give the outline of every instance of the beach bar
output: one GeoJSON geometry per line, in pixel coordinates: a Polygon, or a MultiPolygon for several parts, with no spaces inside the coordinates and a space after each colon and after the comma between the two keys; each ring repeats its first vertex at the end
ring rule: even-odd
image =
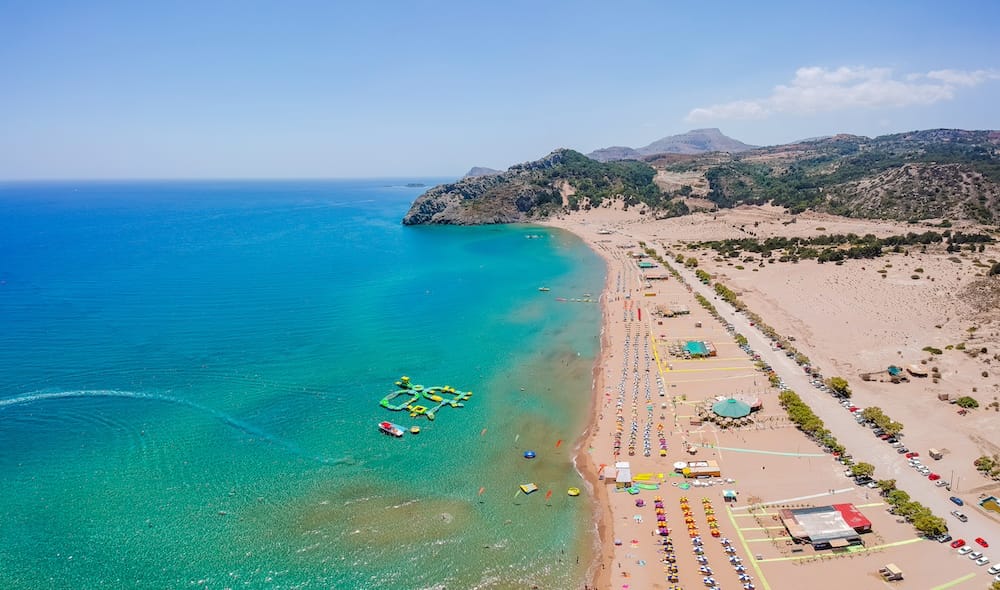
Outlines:
{"type": "Polygon", "coordinates": [[[834,549],[843,548],[853,545],[863,545],[861,534],[871,532],[871,522],[852,504],[837,504],[825,506],[797,509],[783,509],[779,511],[779,518],[795,542],[811,544],[817,550],[830,548],[834,549]]]}
{"type": "Polygon", "coordinates": [[[716,461],[711,460],[705,461],[692,461],[688,462],[680,469],[680,473],[687,478],[699,478],[720,477],[721,473],[720,469],[716,461]]]}

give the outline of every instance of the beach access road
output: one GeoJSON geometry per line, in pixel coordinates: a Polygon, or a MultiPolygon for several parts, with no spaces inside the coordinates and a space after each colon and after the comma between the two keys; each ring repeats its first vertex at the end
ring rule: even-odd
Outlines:
{"type": "MultiPolygon", "coordinates": [[[[812,385],[811,379],[793,359],[786,356],[783,350],[773,348],[771,340],[750,324],[750,320],[733,309],[731,305],[718,298],[711,287],[700,282],[691,270],[675,265],[694,290],[713,303],[723,319],[733,324],[737,333],[744,335],[753,349],[768,363],[790,389],[796,392],[812,409],[836,438],[853,454],[856,461],[864,461],[875,466],[875,479],[895,479],[898,488],[907,492],[911,498],[928,507],[935,515],[945,518],[951,535],[955,538],[973,539],[979,537],[1000,541],[1000,525],[970,506],[965,511],[969,520],[963,523],[948,515],[955,507],[948,498],[958,492],[940,488],[908,466],[906,458],[889,445],[873,437],[871,430],[856,423],[852,414],[839,404],[839,399],[822,392],[812,385]]],[[[910,448],[926,448],[931,446],[931,441],[905,440],[910,448]]],[[[943,545],[942,552],[949,546],[943,545]]]]}

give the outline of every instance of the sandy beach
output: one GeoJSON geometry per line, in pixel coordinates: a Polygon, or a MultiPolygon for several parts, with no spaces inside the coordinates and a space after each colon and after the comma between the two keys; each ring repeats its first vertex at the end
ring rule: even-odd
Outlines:
{"type": "Polygon", "coordinates": [[[581,443],[579,461],[597,505],[600,558],[591,565],[591,585],[596,588],[783,588],[881,585],[877,570],[891,561],[906,573],[893,588],[982,587],[987,572],[946,545],[919,537],[911,525],[892,515],[880,494],[843,476],[845,467],[789,423],[765,374],[734,340],[734,332],[746,336],[754,353],[807,402],[855,459],[876,465],[875,479],[896,479],[899,487],[946,519],[954,538],[982,536],[1000,543],[1000,520],[977,506],[979,497],[1000,492],[1000,487],[974,470],[973,459],[998,451],[997,411],[986,407],[1000,392],[988,366],[998,340],[996,309],[965,296],[987,260],[1000,257],[994,244],[983,253],[912,252],[841,264],[733,262],[704,249],[688,249],[691,242],[716,239],[846,233],[889,235],[926,230],[898,223],[848,219],[805,213],[792,222],[780,209],[757,207],[657,220],[615,207],[571,214],[547,223],[580,235],[607,263],[601,356],[595,369],[593,420],[581,443]],[[950,493],[907,467],[904,457],[860,426],[836,400],[812,386],[810,378],[769,339],[697,281],[691,269],[680,269],[681,281],[659,266],[642,271],[637,265],[641,242],[669,261],[678,252],[698,258],[700,268],[739,293],[744,302],[782,335],[789,336],[825,377],[841,376],[848,380],[858,407],[878,406],[905,426],[903,442],[922,455],[930,467],[956,485],[950,493]],[[852,503],[873,523],[862,548],[835,552],[792,543],[776,510],[834,504],[852,503]],[[732,396],[762,405],[747,425],[723,428],[699,418],[706,404],[732,396]],[[877,374],[890,364],[935,367],[937,377],[892,384],[877,374]],[[646,487],[634,495],[599,477],[602,468],[628,460],[635,481],[646,487]],[[673,472],[677,461],[715,461],[721,477],[693,481],[673,472]],[[977,397],[982,407],[962,417],[938,395],[956,392],[977,397]],[[708,342],[716,351],[710,358],[683,358],[677,347],[688,341],[708,342]],[[964,500],[969,523],[960,523],[948,514],[953,493],[964,500]],[[697,304],[694,295],[700,291],[718,307],[721,321],[697,304]],[[956,349],[959,342],[988,352],[973,356],[956,349]],[[654,314],[663,307],[688,311],[670,318],[654,314]],[[669,536],[658,534],[657,511],[666,518],[669,536]],[[701,550],[692,543],[686,518],[701,538],[701,550]],[[932,446],[946,453],[938,462],[925,456],[932,446]],[[724,502],[723,489],[735,492],[735,501],[724,502]],[[923,350],[924,346],[942,349],[940,356],[923,350]],[[662,542],[672,543],[669,559],[662,542]],[[876,373],[866,382],[861,373],[876,373]]]}

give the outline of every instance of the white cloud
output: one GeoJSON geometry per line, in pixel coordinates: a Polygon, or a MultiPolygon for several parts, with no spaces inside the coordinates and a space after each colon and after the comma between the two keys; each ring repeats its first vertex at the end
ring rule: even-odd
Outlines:
{"type": "Polygon", "coordinates": [[[797,70],[790,84],[776,86],[769,97],[743,100],[692,109],[685,119],[690,122],[702,122],[724,119],[762,119],[776,113],[806,114],[855,108],[884,108],[931,104],[952,99],[957,87],[972,87],[988,80],[1000,79],[1000,72],[993,70],[966,71],[945,69],[919,74],[910,74],[901,79],[894,78],[891,69],[843,66],[835,69],[816,67],[804,67],[797,70]]]}
{"type": "Polygon", "coordinates": [[[1000,72],[993,70],[979,70],[968,72],[957,70],[946,69],[927,72],[926,77],[931,79],[938,80],[947,84],[959,86],[975,86],[985,81],[989,80],[1000,79],[1000,72]]]}

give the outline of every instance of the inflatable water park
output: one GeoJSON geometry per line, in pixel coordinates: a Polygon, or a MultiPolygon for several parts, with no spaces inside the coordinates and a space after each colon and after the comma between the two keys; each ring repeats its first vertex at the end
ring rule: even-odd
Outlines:
{"type": "MultiPolygon", "coordinates": [[[[427,417],[430,421],[435,419],[438,411],[445,406],[456,408],[463,407],[473,394],[469,391],[460,391],[448,385],[425,387],[421,385],[412,383],[409,377],[403,375],[395,384],[398,389],[385,396],[379,403],[382,407],[391,411],[406,412],[413,418],[427,417]]],[[[420,431],[418,427],[414,427],[411,432],[415,433],[420,431]]]]}

